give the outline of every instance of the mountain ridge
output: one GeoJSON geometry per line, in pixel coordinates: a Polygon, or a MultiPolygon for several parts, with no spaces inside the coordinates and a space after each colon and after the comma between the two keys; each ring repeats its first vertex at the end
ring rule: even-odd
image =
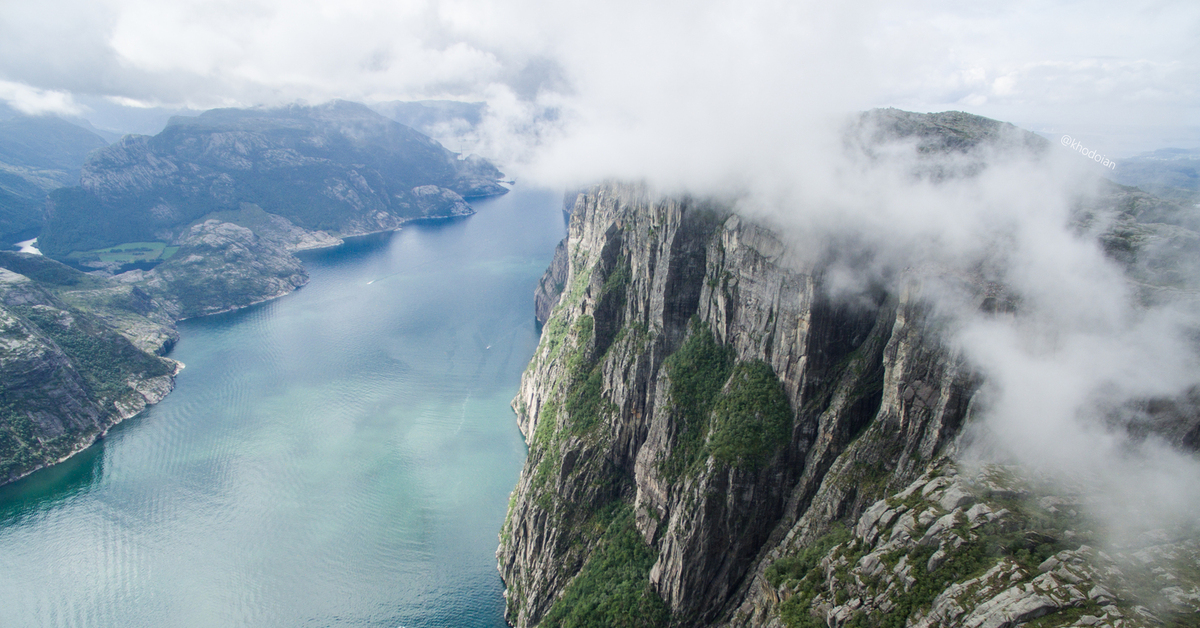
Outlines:
{"type": "Polygon", "coordinates": [[[304,228],[353,235],[395,228],[406,219],[461,215],[471,211],[464,199],[502,194],[508,190],[498,183],[503,174],[479,158],[461,159],[424,135],[352,102],[339,101],[316,107],[298,106],[270,109],[217,109],[192,117],[174,117],[156,137],[131,135],[92,155],[84,165],[79,186],[52,192],[47,224],[38,242],[44,253],[58,257],[126,242],[168,240],[184,225],[214,212],[236,210],[242,202],[255,204],[304,228]]]}

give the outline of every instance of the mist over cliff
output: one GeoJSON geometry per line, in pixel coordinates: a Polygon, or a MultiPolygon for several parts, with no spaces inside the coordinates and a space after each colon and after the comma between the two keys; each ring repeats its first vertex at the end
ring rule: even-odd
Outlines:
{"type": "MultiPolygon", "coordinates": [[[[1143,429],[1148,399],[1185,401],[1199,381],[1195,268],[1200,258],[1194,231],[1196,209],[1135,194],[1104,179],[1093,163],[1051,141],[1003,123],[959,113],[920,116],[892,109],[845,117],[820,116],[804,121],[783,121],[777,144],[752,135],[705,148],[691,144],[654,148],[617,163],[603,150],[564,159],[561,147],[592,138],[593,129],[568,138],[551,151],[556,157],[530,163],[534,172],[554,181],[577,182],[588,174],[634,178],[667,196],[716,198],[780,233],[796,268],[819,259],[829,264],[827,290],[849,304],[881,286],[896,292],[907,282],[920,281],[955,345],[987,381],[975,413],[984,419],[977,442],[978,456],[1018,461],[1042,473],[1084,477],[1096,484],[1097,507],[1118,517],[1129,500],[1143,502],[1136,517],[1157,513],[1176,521],[1200,513],[1200,468],[1193,454],[1180,453],[1143,429]],[[1002,316],[972,308],[962,286],[968,278],[1003,286],[1008,303],[1002,316]],[[1130,227],[1136,216],[1152,217],[1156,227],[1130,227]],[[674,150],[687,156],[672,160],[674,150]]],[[[615,153],[621,139],[602,146],[615,153]]]]}
{"type": "Polygon", "coordinates": [[[536,296],[544,335],[513,404],[531,449],[497,553],[509,595],[508,618],[517,625],[575,625],[589,604],[645,618],[644,625],[806,625],[811,617],[841,626],[860,616],[876,625],[890,616],[922,625],[972,625],[976,616],[1007,626],[1055,613],[1050,625],[1067,625],[1082,609],[1114,620],[1129,615],[1109,602],[1119,598],[1126,609],[1164,599],[1163,616],[1191,612],[1167,592],[1136,593],[1143,579],[1114,584],[1109,555],[1089,554],[1097,544],[1124,561],[1131,546],[1157,565],[1193,546],[1146,545],[1146,538],[1193,539],[1198,509],[1197,317],[1194,267],[1198,252],[1193,209],[1103,180],[1075,155],[1012,125],[960,112],[918,114],[889,109],[842,117],[813,143],[779,159],[730,164],[721,153],[711,159],[739,176],[716,181],[668,163],[632,183],[612,180],[587,189],[574,203],[570,230],[536,296]],[[598,595],[615,551],[630,556],[631,575],[617,591],[651,591],[630,597],[598,595]],[[1087,575],[1036,576],[1054,568],[1051,560],[1089,565],[1087,575]],[[1062,588],[1064,580],[1119,588],[1117,598],[1098,593],[1062,588]],[[852,537],[836,537],[838,525],[855,528],[852,537]]]}

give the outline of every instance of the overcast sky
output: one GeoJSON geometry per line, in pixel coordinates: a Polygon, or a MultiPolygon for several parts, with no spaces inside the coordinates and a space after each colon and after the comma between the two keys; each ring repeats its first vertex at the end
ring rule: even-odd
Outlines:
{"type": "Polygon", "coordinates": [[[1003,119],[1037,131],[1072,134],[1114,154],[1168,145],[1200,147],[1200,1],[1141,1],[977,2],[968,0],[885,2],[734,1],[601,2],[448,0],[2,0],[0,12],[0,97],[21,110],[95,114],[96,102],[204,108],[343,99],[366,101],[444,98],[502,103],[513,126],[554,107],[567,125],[720,125],[740,116],[757,116],[759,128],[788,115],[889,106],[921,111],[955,109],[1003,119]]]}

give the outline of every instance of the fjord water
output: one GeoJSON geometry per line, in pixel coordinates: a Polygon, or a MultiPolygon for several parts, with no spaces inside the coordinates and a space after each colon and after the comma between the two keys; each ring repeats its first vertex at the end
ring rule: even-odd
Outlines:
{"type": "Polygon", "coordinates": [[[113,429],[105,440],[65,463],[0,489],[0,626],[503,626],[503,603],[494,555],[509,496],[526,452],[509,405],[537,341],[531,293],[565,230],[557,194],[518,189],[503,197],[474,203],[478,213],[466,219],[407,227],[399,233],[369,237],[335,249],[304,254],[312,282],[292,295],[242,311],[184,322],[172,357],[185,363],[174,392],[158,405],[113,429]]]}

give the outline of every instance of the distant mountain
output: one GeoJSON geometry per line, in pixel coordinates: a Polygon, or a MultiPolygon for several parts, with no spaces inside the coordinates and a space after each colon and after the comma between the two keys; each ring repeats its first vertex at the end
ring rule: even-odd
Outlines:
{"type": "Polygon", "coordinates": [[[389,118],[432,137],[439,138],[459,137],[472,131],[481,122],[486,103],[482,102],[467,102],[440,100],[429,100],[425,101],[394,101],[375,104],[371,108],[389,118]]]}
{"type": "Polygon", "coordinates": [[[36,236],[43,223],[43,214],[46,194],[53,189],[78,183],[82,165],[90,152],[107,145],[107,141],[92,131],[57,117],[16,115],[0,122],[0,242],[6,244],[36,236]]]}
{"type": "Polygon", "coordinates": [[[61,118],[68,122],[94,134],[104,139],[107,144],[117,141],[127,133],[101,128],[94,126],[90,120],[77,116],[66,116],[61,118]]]}
{"type": "Polygon", "coordinates": [[[47,223],[38,241],[44,253],[59,256],[130,242],[168,240],[181,234],[188,226],[215,212],[236,211],[244,204],[253,204],[304,229],[351,235],[396,228],[403,220],[472,213],[463,199],[503,194],[502,173],[481,158],[462,159],[421,133],[355,103],[339,101],[316,107],[296,106],[274,109],[218,109],[193,117],[176,117],[156,136],[128,136],[90,157],[82,169],[81,185],[52,193],[47,223]]]}
{"type": "Polygon", "coordinates": [[[1158,196],[1176,201],[1193,202],[1200,200],[1200,150],[1169,148],[1146,153],[1118,161],[1111,177],[1114,181],[1124,185],[1135,186],[1158,196]]]}
{"type": "Polygon", "coordinates": [[[318,107],[209,111],[197,117],[176,117],[156,136],[129,136],[89,155],[77,138],[89,137],[59,119],[14,119],[0,124],[0,158],[22,163],[0,173],[0,197],[40,218],[41,200],[74,166],[79,185],[53,190],[48,205],[48,220],[38,239],[43,252],[64,257],[81,250],[70,262],[104,271],[88,275],[46,256],[0,252],[0,479],[0,485],[63,459],[89,445],[115,423],[162,399],[171,389],[178,364],[161,357],[176,340],[175,320],[236,309],[286,294],[309,280],[296,251],[339,244],[342,236],[394,229],[408,219],[448,217],[472,213],[464,198],[503,194],[499,170],[479,158],[462,159],[426,136],[357,104],[337,102],[318,107]]]}
{"type": "Polygon", "coordinates": [[[0,162],[37,169],[62,171],[72,178],[62,181],[67,184],[73,183],[89,153],[108,144],[101,136],[87,129],[57,117],[47,116],[20,116],[0,123],[0,162]]]}
{"type": "Polygon", "coordinates": [[[35,236],[43,221],[44,198],[47,191],[18,174],[0,169],[0,238],[5,245],[15,243],[35,236]]]}

